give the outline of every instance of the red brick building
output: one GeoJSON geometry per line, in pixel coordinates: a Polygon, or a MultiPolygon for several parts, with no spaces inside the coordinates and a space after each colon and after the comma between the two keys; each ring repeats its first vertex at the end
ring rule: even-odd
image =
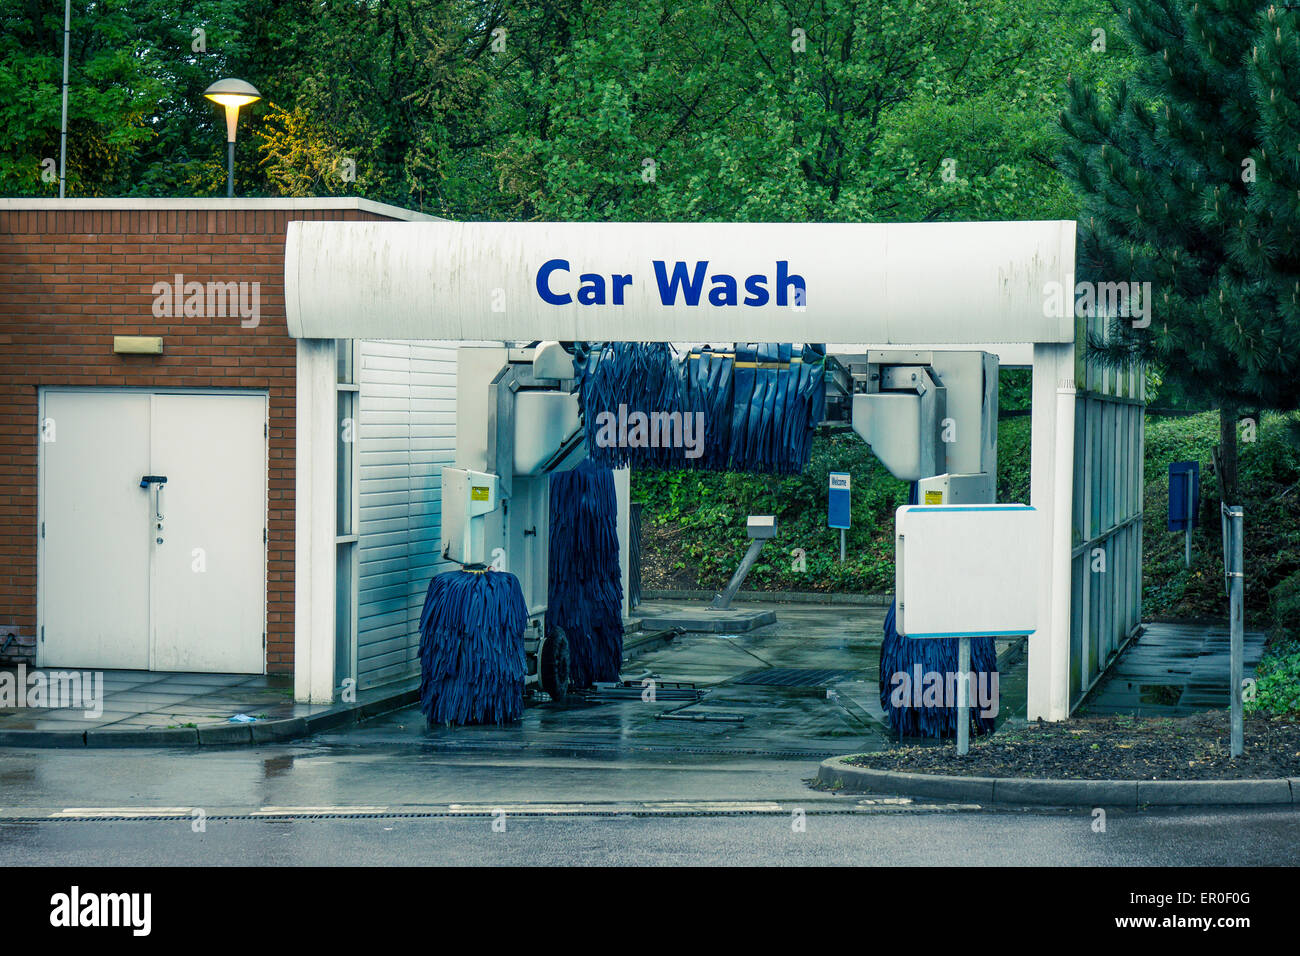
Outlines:
{"type": "MultiPolygon", "coordinates": [[[[155,461],[160,428],[173,421],[173,444],[188,441],[199,450],[208,441],[195,423],[208,405],[185,405],[186,397],[244,396],[253,416],[265,413],[264,617],[262,663],[267,672],[293,672],[294,645],[295,344],[286,332],[283,290],[285,232],[291,220],[414,220],[428,217],[361,199],[65,200],[0,199],[0,644],[5,658],[25,657],[56,665],[191,670],[244,670],[207,656],[201,633],[194,647],[159,647],[158,627],[170,611],[131,596],[138,576],[152,577],[156,591],[161,570],[132,571],[126,583],[113,579],[120,568],[164,541],[189,550],[171,563],[228,583],[183,599],[200,623],[224,606],[245,603],[216,553],[173,537],[195,530],[170,512],[187,492],[177,478],[122,490],[124,477],[107,469],[137,439],[108,437],[107,432],[138,414],[144,445],[153,440],[155,461]],[[104,615],[121,604],[138,618],[119,625],[133,629],[146,620],[152,636],[123,658],[112,629],[54,653],[45,633],[54,619],[99,632],[104,615]],[[56,547],[68,555],[54,563],[71,575],[55,596],[37,574],[56,547]],[[80,544],[100,495],[117,495],[99,502],[106,529],[98,543],[80,544]],[[64,501],[53,513],[43,514],[41,496],[64,501]],[[55,486],[46,484],[41,469],[62,470],[55,486]],[[161,528],[144,530],[158,510],[161,528]],[[75,463],[64,461],[72,445],[78,449],[75,463]]],[[[207,535],[219,535],[232,517],[209,515],[207,535]]],[[[208,474],[228,456],[224,447],[209,449],[208,474]]],[[[250,561],[239,560],[245,582],[250,561]]]]}

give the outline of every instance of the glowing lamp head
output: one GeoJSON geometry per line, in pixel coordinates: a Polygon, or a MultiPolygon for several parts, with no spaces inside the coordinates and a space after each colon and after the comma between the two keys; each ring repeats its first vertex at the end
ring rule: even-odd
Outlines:
{"type": "Polygon", "coordinates": [[[204,97],[225,107],[227,123],[228,142],[234,142],[239,108],[261,99],[259,91],[246,81],[230,78],[217,80],[205,90],[204,97]]]}
{"type": "Polygon", "coordinates": [[[246,94],[224,93],[219,93],[215,94],[207,93],[207,98],[224,106],[238,108],[260,99],[260,97],[246,94]]]}

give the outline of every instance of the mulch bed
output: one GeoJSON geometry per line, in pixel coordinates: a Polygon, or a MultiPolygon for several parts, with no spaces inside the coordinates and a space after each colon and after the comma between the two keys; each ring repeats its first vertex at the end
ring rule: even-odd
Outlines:
{"type": "Polygon", "coordinates": [[[1171,718],[1096,717],[1002,728],[988,738],[972,738],[969,755],[958,757],[954,743],[906,745],[882,752],[854,756],[849,763],[874,769],[946,775],[1068,779],[1193,780],[1300,777],[1300,722],[1289,719],[1247,718],[1244,727],[1244,754],[1234,760],[1229,758],[1229,712],[1212,711],[1187,717],[1171,718]]]}

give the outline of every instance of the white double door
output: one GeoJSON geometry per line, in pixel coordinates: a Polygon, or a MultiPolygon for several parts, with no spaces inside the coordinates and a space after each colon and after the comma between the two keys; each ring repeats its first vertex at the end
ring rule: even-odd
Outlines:
{"type": "Polygon", "coordinates": [[[42,393],[40,617],[38,660],[41,666],[239,673],[264,673],[266,568],[267,406],[264,394],[195,394],[49,389],[42,393]]]}

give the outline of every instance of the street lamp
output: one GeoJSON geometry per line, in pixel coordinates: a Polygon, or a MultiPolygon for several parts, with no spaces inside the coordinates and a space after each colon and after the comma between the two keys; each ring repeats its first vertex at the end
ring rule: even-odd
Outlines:
{"type": "Polygon", "coordinates": [[[256,101],[262,97],[255,87],[243,80],[228,78],[216,81],[204,91],[205,97],[225,107],[228,145],[227,198],[233,198],[234,154],[238,113],[240,107],[256,101]]]}

